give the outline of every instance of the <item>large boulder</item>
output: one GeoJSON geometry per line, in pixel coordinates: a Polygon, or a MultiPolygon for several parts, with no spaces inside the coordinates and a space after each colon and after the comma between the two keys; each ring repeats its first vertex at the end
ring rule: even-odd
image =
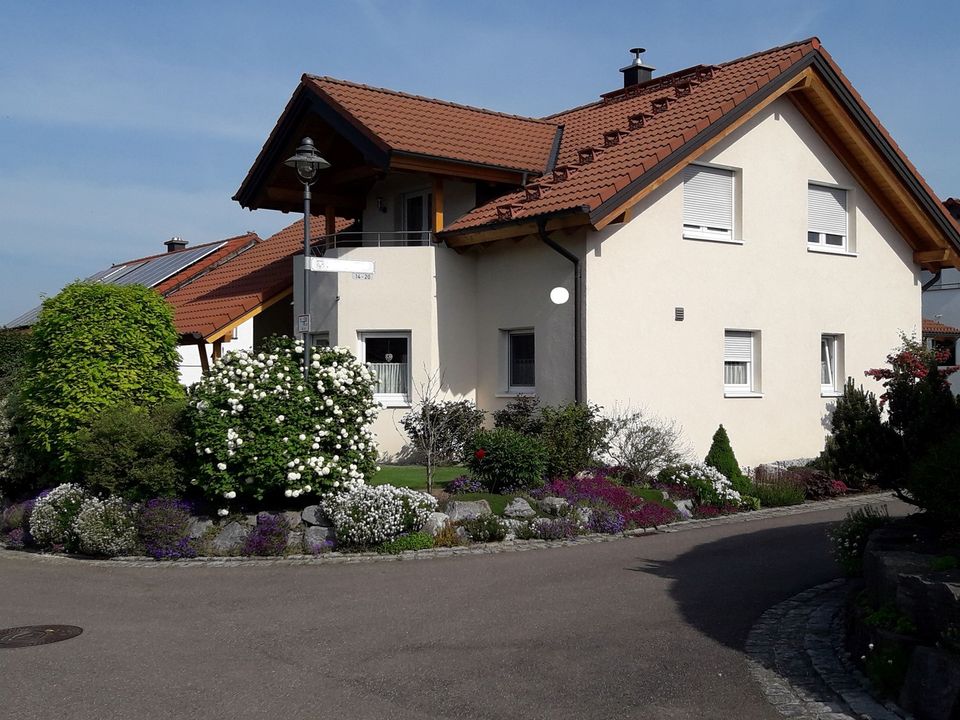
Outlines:
{"type": "Polygon", "coordinates": [[[886,551],[868,547],[864,554],[863,571],[866,588],[872,603],[876,608],[888,603],[896,603],[900,575],[926,574],[929,570],[931,556],[907,551],[886,551]]]}
{"type": "Polygon", "coordinates": [[[544,512],[551,515],[558,515],[569,506],[568,500],[558,497],[549,496],[543,498],[538,501],[539,508],[544,512]]]}
{"type": "Polygon", "coordinates": [[[211,546],[214,551],[219,554],[230,554],[237,551],[244,542],[251,529],[245,525],[235,521],[231,521],[221,528],[211,542],[211,546]]]}
{"type": "Polygon", "coordinates": [[[678,500],[674,500],[673,502],[677,509],[678,513],[683,520],[688,520],[693,517],[693,513],[692,513],[694,501],[693,499],[682,499],[678,500]]]}
{"type": "Polygon", "coordinates": [[[334,528],[329,526],[308,526],[304,529],[302,541],[305,551],[310,552],[314,552],[319,548],[323,547],[325,543],[336,543],[336,534],[334,528]]]}
{"type": "Polygon", "coordinates": [[[428,516],[421,529],[422,532],[430,534],[434,536],[438,535],[443,529],[451,523],[451,519],[447,514],[438,512],[431,512],[428,516]]]}
{"type": "Polygon", "coordinates": [[[506,507],[504,511],[504,516],[508,518],[527,518],[535,516],[536,512],[526,499],[518,497],[512,500],[506,507]]]}
{"type": "Polygon", "coordinates": [[[308,525],[332,527],[333,523],[323,512],[322,508],[318,505],[310,505],[303,509],[300,515],[303,522],[308,525]]]}
{"type": "Polygon", "coordinates": [[[201,516],[200,517],[192,517],[188,529],[189,537],[195,539],[202,537],[206,533],[208,529],[214,526],[214,522],[210,518],[201,516]]]}
{"type": "Polygon", "coordinates": [[[928,643],[935,643],[946,629],[953,627],[960,627],[960,570],[919,575],[903,575],[900,579],[897,597],[897,607],[910,618],[917,627],[919,636],[928,643]]]}
{"type": "Polygon", "coordinates": [[[901,690],[900,703],[903,709],[925,720],[953,720],[960,716],[960,658],[942,650],[922,646],[916,648],[912,654],[904,684],[901,690]]]}
{"type": "Polygon", "coordinates": [[[447,502],[444,512],[449,517],[451,522],[456,522],[461,520],[472,519],[484,515],[492,513],[489,503],[485,500],[470,501],[452,500],[447,502]]]}
{"type": "Polygon", "coordinates": [[[297,529],[301,524],[301,513],[296,511],[286,511],[282,514],[286,519],[288,524],[291,529],[297,529]]]}

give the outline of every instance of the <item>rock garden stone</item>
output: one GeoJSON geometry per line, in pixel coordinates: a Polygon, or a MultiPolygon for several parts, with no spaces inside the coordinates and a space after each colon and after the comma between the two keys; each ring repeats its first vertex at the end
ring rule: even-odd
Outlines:
{"type": "Polygon", "coordinates": [[[446,504],[445,513],[452,522],[468,519],[472,519],[492,512],[489,504],[486,500],[470,501],[463,501],[451,500],[446,504]]]}
{"type": "Polygon", "coordinates": [[[188,529],[189,537],[196,539],[202,537],[211,526],[212,528],[214,524],[211,519],[204,517],[196,517],[191,519],[188,529]]]}
{"type": "Polygon", "coordinates": [[[319,526],[332,526],[332,522],[325,516],[319,505],[310,505],[303,509],[300,515],[304,523],[308,525],[319,526]]]}
{"type": "Polygon", "coordinates": [[[287,511],[283,513],[291,529],[298,528],[301,523],[301,513],[294,511],[287,511]]]}
{"type": "Polygon", "coordinates": [[[885,604],[896,602],[900,574],[925,574],[929,572],[930,556],[918,553],[903,551],[883,551],[868,547],[864,554],[864,578],[868,594],[874,606],[879,607],[885,604]]]}
{"type": "Polygon", "coordinates": [[[678,513],[683,520],[692,519],[693,499],[673,500],[678,512],[678,513]]]}
{"type": "Polygon", "coordinates": [[[911,657],[905,681],[901,691],[900,702],[903,709],[929,720],[953,720],[960,715],[960,659],[942,650],[922,646],[916,648],[911,657]]]}
{"type": "Polygon", "coordinates": [[[585,525],[589,525],[593,513],[591,508],[579,506],[575,508],[576,515],[581,524],[585,525]]]}
{"type": "Polygon", "coordinates": [[[429,533],[434,536],[438,535],[441,530],[451,522],[450,518],[446,513],[434,512],[429,514],[421,529],[422,532],[429,533]]]}
{"type": "Polygon", "coordinates": [[[222,554],[227,554],[236,550],[240,547],[245,540],[250,530],[247,526],[235,521],[231,521],[221,528],[217,535],[212,540],[211,545],[214,550],[222,554]]]}
{"type": "Polygon", "coordinates": [[[321,545],[327,541],[336,541],[336,535],[333,527],[325,526],[308,526],[303,532],[303,543],[304,547],[308,552],[313,547],[321,545]]]}
{"type": "Polygon", "coordinates": [[[897,605],[913,622],[917,627],[919,636],[928,642],[936,642],[945,630],[952,626],[960,627],[960,571],[949,571],[920,575],[901,575],[897,595],[897,605]]]}
{"type": "Polygon", "coordinates": [[[287,548],[295,552],[301,552],[304,548],[304,533],[297,531],[288,533],[287,548]]]}
{"type": "Polygon", "coordinates": [[[504,516],[508,518],[527,518],[535,516],[536,512],[526,500],[518,497],[513,499],[506,507],[504,511],[504,516]]]}
{"type": "Polygon", "coordinates": [[[559,515],[561,511],[569,506],[568,500],[558,497],[549,496],[539,500],[538,504],[541,510],[546,513],[552,515],[559,515]]]}

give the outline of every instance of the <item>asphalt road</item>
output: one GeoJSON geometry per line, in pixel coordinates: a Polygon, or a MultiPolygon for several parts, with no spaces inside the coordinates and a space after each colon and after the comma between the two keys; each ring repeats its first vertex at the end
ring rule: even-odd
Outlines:
{"type": "Polygon", "coordinates": [[[100,567],[20,556],[0,558],[0,627],[53,623],[79,625],[85,632],[75,639],[44,646],[0,651],[0,718],[86,720],[174,718],[228,719],[263,718],[409,719],[432,718],[534,719],[691,718],[778,719],[748,675],[742,649],[749,629],[766,608],[839,574],[829,555],[825,530],[846,512],[836,510],[551,550],[388,563],[316,566],[166,567],[100,567]]]}

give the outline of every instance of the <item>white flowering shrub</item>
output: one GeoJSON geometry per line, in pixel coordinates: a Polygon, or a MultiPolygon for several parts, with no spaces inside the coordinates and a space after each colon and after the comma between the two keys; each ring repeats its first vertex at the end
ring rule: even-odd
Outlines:
{"type": "Polygon", "coordinates": [[[698,463],[699,464],[685,464],[668,470],[657,477],[670,482],[677,482],[688,486],[696,491],[700,503],[707,505],[739,505],[743,503],[743,498],[739,492],[735,490],[731,481],[718,470],[710,466],[698,463]]]}
{"type": "Polygon", "coordinates": [[[29,521],[30,533],[35,543],[41,547],[61,546],[71,549],[75,544],[73,524],[85,501],[89,499],[89,495],[78,485],[71,483],[64,483],[37,498],[29,521]]]}
{"type": "Polygon", "coordinates": [[[110,557],[127,554],[133,551],[138,545],[138,533],[133,509],[120,497],[111,497],[105,500],[90,497],[84,501],[73,523],[73,531],[77,550],[84,554],[110,557]]]}
{"type": "Polygon", "coordinates": [[[367,425],[378,413],[373,398],[374,377],[345,347],[313,349],[308,382],[302,378],[302,344],[287,337],[270,338],[259,352],[242,351],[226,354],[191,391],[192,422],[199,465],[193,484],[198,485],[210,499],[225,502],[236,498],[262,500],[265,494],[293,497],[369,477],[376,469],[376,445],[367,425]]]}
{"type": "Polygon", "coordinates": [[[420,530],[430,513],[436,509],[437,502],[434,497],[414,490],[387,485],[372,486],[362,482],[352,482],[339,491],[326,494],[321,500],[321,507],[334,524],[339,543],[360,546],[376,545],[403,533],[420,530]]]}

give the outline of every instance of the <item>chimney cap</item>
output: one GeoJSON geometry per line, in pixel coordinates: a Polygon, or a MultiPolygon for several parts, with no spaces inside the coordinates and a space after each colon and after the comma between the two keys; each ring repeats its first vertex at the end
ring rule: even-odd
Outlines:
{"type": "Polygon", "coordinates": [[[168,252],[174,252],[180,250],[185,249],[188,243],[179,236],[174,236],[169,240],[164,242],[168,252]]]}
{"type": "Polygon", "coordinates": [[[640,47],[633,47],[628,51],[634,55],[634,57],[630,64],[620,69],[621,73],[636,68],[650,71],[651,72],[656,69],[651,66],[645,65],[641,57],[644,52],[646,52],[646,48],[640,47]]]}

